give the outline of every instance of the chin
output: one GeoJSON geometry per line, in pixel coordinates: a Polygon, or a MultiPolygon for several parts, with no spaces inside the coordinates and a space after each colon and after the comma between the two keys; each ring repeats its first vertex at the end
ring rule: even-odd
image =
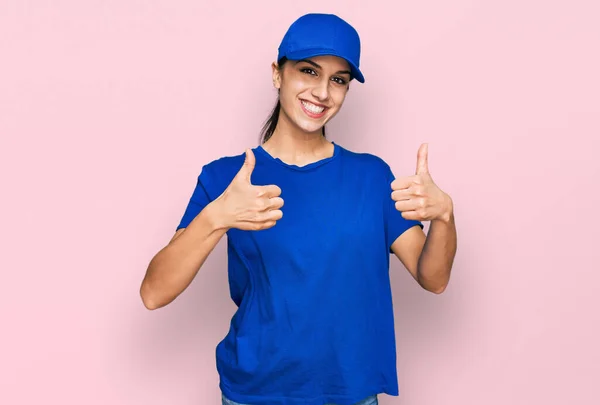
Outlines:
{"type": "Polygon", "coordinates": [[[312,120],[309,118],[304,117],[302,111],[295,121],[296,126],[302,130],[307,133],[313,133],[320,132],[324,125],[329,121],[331,117],[324,117],[318,120],[312,120]]]}
{"type": "Polygon", "coordinates": [[[307,125],[305,124],[303,125],[299,125],[299,129],[300,127],[304,132],[309,133],[313,133],[320,132],[322,129],[324,125],[325,124],[314,125],[316,124],[311,125],[307,125]]]}

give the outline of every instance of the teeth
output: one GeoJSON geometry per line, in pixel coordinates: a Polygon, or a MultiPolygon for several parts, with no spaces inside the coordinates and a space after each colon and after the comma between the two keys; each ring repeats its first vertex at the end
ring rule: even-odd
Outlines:
{"type": "Polygon", "coordinates": [[[313,113],[318,114],[324,111],[324,107],[320,107],[315,105],[311,103],[305,102],[307,101],[302,101],[302,103],[306,109],[313,113]]]}

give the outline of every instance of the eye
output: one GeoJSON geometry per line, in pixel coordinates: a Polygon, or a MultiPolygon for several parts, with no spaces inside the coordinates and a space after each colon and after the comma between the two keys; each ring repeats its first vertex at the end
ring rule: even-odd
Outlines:
{"type": "Polygon", "coordinates": [[[339,77],[334,77],[333,79],[337,84],[344,85],[347,83],[343,78],[339,77]]]}
{"type": "Polygon", "coordinates": [[[312,69],[307,67],[305,68],[300,69],[301,72],[313,75],[316,75],[316,72],[312,69]]]}

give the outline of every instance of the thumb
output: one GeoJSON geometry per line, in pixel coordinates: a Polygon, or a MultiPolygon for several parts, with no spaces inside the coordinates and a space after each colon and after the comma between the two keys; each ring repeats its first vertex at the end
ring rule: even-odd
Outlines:
{"type": "Polygon", "coordinates": [[[417,159],[417,163],[416,174],[420,174],[429,173],[428,164],[428,144],[426,143],[422,143],[418,151],[417,159]]]}
{"type": "Polygon", "coordinates": [[[251,175],[254,169],[255,165],[255,157],[251,149],[246,149],[246,154],[244,162],[241,168],[238,173],[237,177],[241,178],[249,183],[251,182],[251,175]]]}

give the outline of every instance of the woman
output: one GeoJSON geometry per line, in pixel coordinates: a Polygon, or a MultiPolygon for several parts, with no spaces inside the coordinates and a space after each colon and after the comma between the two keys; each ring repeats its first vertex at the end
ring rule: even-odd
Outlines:
{"type": "Polygon", "coordinates": [[[222,158],[205,165],[172,241],[152,259],[141,287],[142,300],[149,310],[165,306],[185,290],[219,240],[227,234],[230,294],[239,308],[232,319],[229,332],[215,350],[224,404],[276,405],[377,404],[377,393],[398,395],[394,327],[389,275],[389,253],[394,253],[423,288],[439,294],[447,285],[456,247],[456,239],[451,198],[434,184],[427,171],[425,145],[419,151],[416,175],[396,180],[384,160],[369,154],[354,153],[326,139],[324,125],[340,111],[352,80],[365,81],[359,68],[360,40],[354,28],[336,15],[308,14],[293,23],[281,42],[277,63],[273,63],[273,83],[280,95],[277,104],[264,129],[261,145],[240,155],[222,158]],[[431,228],[425,237],[421,220],[431,220],[431,228]]]}

